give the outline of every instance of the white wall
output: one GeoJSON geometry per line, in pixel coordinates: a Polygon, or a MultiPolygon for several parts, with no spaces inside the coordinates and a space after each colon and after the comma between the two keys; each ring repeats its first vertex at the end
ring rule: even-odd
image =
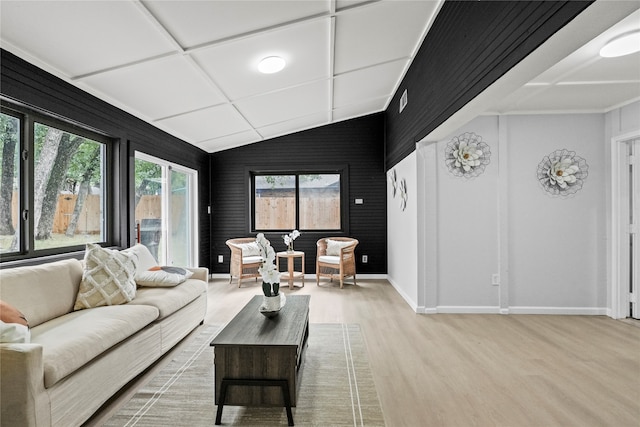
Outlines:
{"type": "Polygon", "coordinates": [[[391,170],[387,174],[387,228],[388,232],[387,247],[387,276],[389,281],[412,308],[417,312],[421,311],[417,303],[418,286],[417,271],[418,256],[417,251],[418,242],[417,229],[417,187],[416,164],[416,153],[414,152],[405,158],[392,169],[396,172],[397,191],[394,198],[392,194],[390,179],[391,170]],[[400,182],[404,179],[406,183],[407,198],[406,208],[402,210],[400,204],[400,182]]]}
{"type": "Polygon", "coordinates": [[[396,199],[388,195],[388,276],[393,285],[417,312],[545,313],[566,314],[606,314],[609,303],[607,282],[608,272],[607,242],[608,224],[610,137],[640,128],[640,102],[605,114],[484,116],[477,118],[442,140],[419,142],[416,151],[394,167],[398,177],[407,179],[410,194],[407,209],[401,213],[396,199]],[[544,156],[562,147],[574,151],[589,164],[589,174],[581,191],[569,198],[554,198],[546,194],[536,179],[536,167],[544,156]],[[452,176],[444,166],[444,150],[449,139],[465,132],[475,132],[491,147],[491,162],[481,176],[469,180],[452,176]],[[500,273],[500,286],[491,285],[492,274],[500,273]]]}

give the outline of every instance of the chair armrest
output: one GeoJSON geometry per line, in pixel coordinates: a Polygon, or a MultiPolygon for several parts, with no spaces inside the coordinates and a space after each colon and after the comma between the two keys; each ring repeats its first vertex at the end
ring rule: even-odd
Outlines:
{"type": "Polygon", "coordinates": [[[49,399],[44,387],[43,348],[40,344],[10,344],[0,344],[0,404],[1,410],[0,417],[3,425],[38,426],[51,424],[51,415],[49,409],[49,399]]]}
{"type": "Polygon", "coordinates": [[[195,268],[187,268],[187,270],[191,271],[194,273],[191,277],[191,279],[195,279],[205,281],[203,282],[208,282],[209,278],[209,272],[208,268],[204,267],[197,267],[195,268]]]}

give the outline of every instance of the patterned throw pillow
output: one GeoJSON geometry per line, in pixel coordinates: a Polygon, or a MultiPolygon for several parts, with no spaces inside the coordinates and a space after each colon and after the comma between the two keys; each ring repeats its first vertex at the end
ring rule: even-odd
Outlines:
{"type": "Polygon", "coordinates": [[[87,244],[83,276],[75,303],[74,310],[110,305],[118,305],[132,301],[135,296],[136,290],[135,276],[138,260],[135,254],[103,248],[95,244],[87,244]]]}

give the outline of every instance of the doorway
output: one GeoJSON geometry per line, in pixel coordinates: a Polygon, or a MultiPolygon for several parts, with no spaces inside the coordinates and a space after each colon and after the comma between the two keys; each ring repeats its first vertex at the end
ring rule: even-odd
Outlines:
{"type": "Polygon", "coordinates": [[[136,242],[147,246],[160,265],[171,265],[187,267],[194,267],[198,265],[197,218],[197,171],[138,152],[135,152],[135,214],[136,242]]]}
{"type": "Polygon", "coordinates": [[[638,234],[640,230],[640,130],[633,133],[614,138],[612,148],[612,246],[611,250],[612,260],[612,286],[611,290],[612,312],[612,318],[629,318],[640,319],[640,238],[638,234]]]}

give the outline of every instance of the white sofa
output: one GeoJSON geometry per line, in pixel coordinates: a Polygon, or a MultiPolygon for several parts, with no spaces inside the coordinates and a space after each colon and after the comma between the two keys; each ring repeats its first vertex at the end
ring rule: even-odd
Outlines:
{"type": "Polygon", "coordinates": [[[83,262],[72,259],[34,266],[0,269],[0,299],[12,305],[23,313],[30,323],[30,343],[0,343],[0,422],[2,426],[79,426],[100,408],[108,399],[170,349],[203,321],[206,313],[208,268],[188,269],[195,273],[184,282],[172,287],[143,287],[137,289],[134,300],[125,304],[105,306],[74,311],[74,305],[83,274],[83,262]]]}

